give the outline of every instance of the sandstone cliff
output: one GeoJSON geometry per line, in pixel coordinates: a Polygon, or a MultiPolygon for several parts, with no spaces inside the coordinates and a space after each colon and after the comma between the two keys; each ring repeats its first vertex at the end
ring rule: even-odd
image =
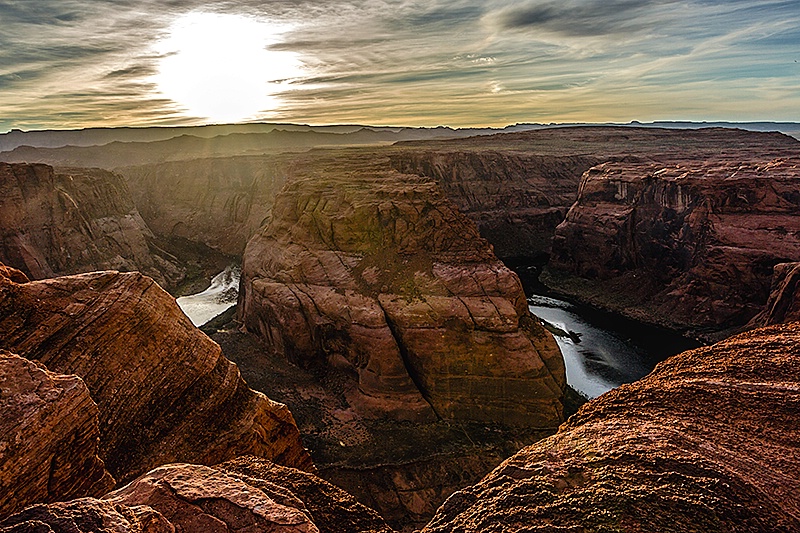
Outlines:
{"type": "Polygon", "coordinates": [[[247,242],[267,220],[274,197],[282,186],[291,170],[291,156],[245,156],[237,157],[201,159],[119,168],[127,181],[139,212],[155,234],[165,238],[178,237],[201,243],[227,254],[241,256],[247,242]]]}
{"type": "Polygon", "coordinates": [[[647,321],[711,339],[720,338],[745,325],[767,302],[774,265],[800,259],[800,197],[796,188],[800,173],[800,158],[778,157],[755,146],[751,152],[740,151],[703,160],[664,164],[605,163],[584,174],[577,201],[556,231],[549,267],[553,273],[546,283],[599,305],[647,321]],[[578,278],[559,276],[559,271],[578,278]]]}
{"type": "Polygon", "coordinates": [[[516,146],[512,149],[458,150],[458,144],[467,144],[453,141],[453,151],[433,151],[421,146],[414,149],[407,149],[392,155],[392,166],[401,172],[431,177],[435,180],[448,198],[465,214],[475,221],[482,236],[492,243],[496,254],[501,257],[536,257],[549,253],[553,233],[574,201],[580,178],[584,171],[602,161],[595,156],[578,154],[564,155],[525,153],[516,146]]]}
{"type": "Polygon", "coordinates": [[[748,327],[756,327],[775,324],[800,321],[800,291],[798,291],[798,282],[800,282],[800,263],[782,263],[774,266],[773,277],[769,297],[766,305],[762,312],[755,316],[748,325],[748,327]]]}
{"type": "Polygon", "coordinates": [[[799,531],[800,527],[800,456],[797,445],[800,434],[795,418],[800,406],[800,323],[754,330],[708,347],[686,352],[661,363],[651,375],[633,384],[625,385],[587,404],[553,436],[519,452],[476,485],[453,495],[441,508],[425,532],[607,531],[658,532],[799,531]]]}
{"type": "Polygon", "coordinates": [[[126,183],[119,175],[97,169],[63,169],[56,171],[50,166],[39,164],[0,164],[0,262],[18,268],[34,279],[106,269],[140,271],[154,278],[163,286],[168,287],[180,281],[184,274],[176,259],[154,245],[153,236],[132,202],[126,183]]]}
{"type": "Polygon", "coordinates": [[[55,374],[46,370],[44,366],[0,349],[0,519],[33,503],[61,501],[84,496],[99,496],[111,489],[114,481],[97,455],[99,435],[97,407],[90,397],[88,390],[79,377],[55,374]]]}
{"type": "Polygon", "coordinates": [[[287,408],[248,388],[234,365],[223,356],[220,347],[195,328],[169,295],[151,279],[140,274],[108,271],[19,284],[0,276],[0,347],[41,362],[54,372],[79,375],[99,408],[100,454],[111,474],[123,481],[161,464],[177,461],[215,463],[246,452],[302,468],[310,468],[310,460],[300,442],[298,430],[287,408]]]}
{"type": "Polygon", "coordinates": [[[386,162],[370,154],[351,154],[342,158],[317,158],[298,178],[288,183],[274,202],[272,218],[265,228],[249,242],[244,257],[239,312],[246,328],[259,334],[269,346],[302,366],[343,367],[357,375],[356,401],[363,412],[422,421],[438,418],[474,420],[550,428],[562,420],[562,400],[565,383],[563,360],[553,339],[529,313],[519,279],[497,259],[470,220],[457,211],[430,179],[400,174],[387,169],[386,162]]]}

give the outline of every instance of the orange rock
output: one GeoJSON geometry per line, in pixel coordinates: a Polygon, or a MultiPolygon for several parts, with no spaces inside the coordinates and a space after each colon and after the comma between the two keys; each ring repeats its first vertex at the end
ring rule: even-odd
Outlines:
{"type": "Polygon", "coordinates": [[[424,532],[610,531],[647,532],[800,531],[800,427],[796,421],[800,406],[800,323],[753,330],[711,346],[679,354],[659,364],[649,376],[635,383],[620,387],[586,404],[551,437],[525,449],[509,459],[478,484],[451,495],[424,532]]]}
{"type": "Polygon", "coordinates": [[[226,359],[217,345],[191,324],[172,298],[151,279],[140,274],[109,271],[17,284],[0,276],[0,347],[46,364],[51,370],[81,376],[99,409],[101,443],[100,455],[115,478],[125,481],[163,463],[179,461],[211,464],[246,453],[269,458],[283,464],[311,469],[311,462],[301,443],[297,428],[287,408],[248,388],[235,365],[226,359]]]}
{"type": "Polygon", "coordinates": [[[82,380],[78,376],[57,374],[47,371],[41,363],[33,362],[0,349],[0,464],[0,519],[34,503],[62,501],[77,497],[101,495],[113,487],[114,482],[98,455],[98,410],[82,380]]]}

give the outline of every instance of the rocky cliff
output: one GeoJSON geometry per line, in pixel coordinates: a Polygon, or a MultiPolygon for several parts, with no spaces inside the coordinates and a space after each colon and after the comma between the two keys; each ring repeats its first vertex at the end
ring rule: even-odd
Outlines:
{"type": "Polygon", "coordinates": [[[583,176],[577,201],[556,231],[547,283],[599,305],[641,319],[707,338],[721,338],[742,327],[760,311],[768,300],[774,265],[800,259],[800,196],[796,187],[800,176],[800,158],[776,156],[755,146],[749,153],[744,150],[703,160],[687,160],[680,163],[607,163],[593,168],[583,176]]]}
{"type": "Polygon", "coordinates": [[[497,259],[470,220],[457,211],[430,179],[396,173],[370,154],[352,154],[344,158],[319,158],[277,196],[269,224],[249,242],[244,257],[239,312],[245,327],[261,336],[266,344],[302,366],[342,367],[357,376],[357,390],[352,391],[363,412],[421,421],[437,418],[471,420],[551,428],[561,420],[563,391],[565,384],[563,360],[553,339],[529,313],[519,279],[497,259]]]}
{"type": "Polygon", "coordinates": [[[774,266],[773,277],[769,297],[766,305],[762,312],[755,316],[748,325],[748,327],[756,327],[775,324],[800,321],[800,291],[798,291],[798,282],[800,282],[800,263],[782,263],[774,266]]]}
{"type": "Polygon", "coordinates": [[[287,408],[248,388],[234,365],[222,355],[220,347],[195,328],[170,297],[153,280],[138,273],[107,271],[18,284],[7,277],[0,277],[0,347],[45,364],[51,371],[81,376],[99,410],[100,456],[113,476],[122,482],[158,465],[178,461],[212,464],[246,452],[302,468],[310,468],[310,460],[301,444],[297,428],[287,408]]]}
{"type": "Polygon", "coordinates": [[[574,201],[580,177],[585,170],[601,162],[596,156],[579,154],[565,155],[526,153],[516,148],[508,150],[500,149],[437,151],[421,148],[407,149],[392,155],[392,166],[401,172],[422,175],[434,178],[445,194],[465,214],[474,220],[482,236],[492,243],[496,254],[501,257],[535,257],[549,253],[553,233],[574,201]]]}
{"type": "Polygon", "coordinates": [[[97,454],[99,437],[98,410],[80,377],[55,374],[46,370],[44,366],[0,349],[0,459],[0,519],[33,503],[62,501],[77,497],[102,495],[113,487],[114,481],[97,454]]]}
{"type": "Polygon", "coordinates": [[[273,199],[284,183],[292,168],[291,156],[245,156],[239,157],[200,159],[120,168],[128,183],[134,200],[144,219],[155,234],[165,238],[178,237],[201,243],[227,254],[241,256],[247,242],[267,220],[273,199]]]}
{"type": "Polygon", "coordinates": [[[638,382],[618,388],[587,404],[552,436],[510,458],[477,485],[451,495],[424,532],[608,531],[697,532],[760,531],[800,531],[800,455],[797,444],[800,438],[796,417],[800,404],[800,324],[790,324],[751,331],[711,346],[679,354],[660,364],[653,373],[638,382]]]}
{"type": "Polygon", "coordinates": [[[154,245],[153,236],[134,205],[125,181],[117,174],[97,169],[55,169],[43,164],[0,164],[0,261],[21,270],[34,279],[105,269],[140,271],[152,277],[167,288],[182,279],[184,272],[176,259],[154,245]]]}

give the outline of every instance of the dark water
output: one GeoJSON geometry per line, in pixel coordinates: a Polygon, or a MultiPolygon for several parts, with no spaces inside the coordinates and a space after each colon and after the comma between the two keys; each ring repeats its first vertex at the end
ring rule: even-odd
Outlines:
{"type": "Polygon", "coordinates": [[[522,279],[531,312],[540,318],[554,335],[564,356],[568,382],[572,387],[591,399],[624,383],[633,382],[648,374],[658,362],[683,351],[701,346],[698,342],[662,328],[647,325],[616,315],[562,300],[548,293],[547,288],[538,283],[539,267],[514,265],[515,269],[522,279]]]}

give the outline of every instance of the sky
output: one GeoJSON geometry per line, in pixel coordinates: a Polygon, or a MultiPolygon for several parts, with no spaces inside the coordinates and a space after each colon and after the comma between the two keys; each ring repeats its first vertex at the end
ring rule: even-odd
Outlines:
{"type": "Polygon", "coordinates": [[[251,121],[427,126],[501,126],[522,122],[616,122],[664,120],[800,121],[800,3],[796,0],[330,0],[233,0],[210,2],[183,0],[0,0],[0,130],[194,124],[251,121]]]}

